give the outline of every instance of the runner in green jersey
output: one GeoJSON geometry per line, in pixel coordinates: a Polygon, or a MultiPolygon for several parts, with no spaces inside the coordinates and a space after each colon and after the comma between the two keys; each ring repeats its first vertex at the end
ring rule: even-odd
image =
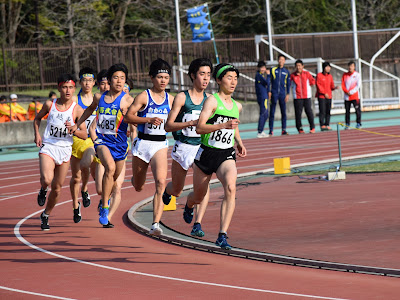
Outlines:
{"type": "MultiPolygon", "coordinates": [[[[206,58],[199,58],[192,61],[189,67],[188,74],[193,83],[192,87],[188,90],[177,94],[174,101],[165,126],[166,131],[172,131],[176,141],[171,154],[172,159],[171,172],[172,182],[168,183],[163,195],[164,204],[169,204],[172,195],[178,197],[182,192],[188,170],[193,164],[196,155],[201,143],[201,138],[200,134],[196,133],[196,124],[205,100],[211,94],[206,94],[205,91],[210,81],[213,67],[211,61],[206,58]]],[[[201,237],[205,235],[201,227],[201,222],[207,206],[209,197],[207,192],[205,198],[196,210],[196,218],[190,235],[201,237]]]]}
{"type": "Polygon", "coordinates": [[[239,114],[242,109],[242,105],[231,98],[237,84],[239,72],[235,67],[229,64],[219,64],[215,69],[213,76],[219,86],[219,92],[207,98],[205,102],[198,121],[196,132],[201,134],[201,145],[195,158],[194,165],[193,185],[194,187],[193,194],[189,195],[183,214],[184,220],[188,223],[192,222],[194,205],[201,203],[208,190],[209,181],[214,172],[224,187],[224,198],[222,202],[221,209],[220,232],[216,244],[222,248],[228,250],[232,248],[227,241],[227,231],[230,224],[235,207],[236,181],[237,177],[236,160],[236,150],[233,148],[235,140],[237,144],[237,155],[240,157],[246,157],[246,150],[241,139],[238,126],[239,122],[239,114]]]}

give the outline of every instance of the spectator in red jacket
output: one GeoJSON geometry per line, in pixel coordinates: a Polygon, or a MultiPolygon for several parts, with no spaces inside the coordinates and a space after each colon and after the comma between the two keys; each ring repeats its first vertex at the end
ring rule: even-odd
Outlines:
{"type": "Polygon", "coordinates": [[[345,108],[346,112],[345,114],[346,130],[350,124],[350,110],[352,103],[354,107],[356,114],[356,121],[357,123],[356,128],[361,128],[361,112],[360,103],[359,90],[361,86],[361,78],[359,73],[355,71],[355,62],[351,60],[348,64],[348,72],[344,73],[342,77],[342,88],[344,92],[345,108]]]}
{"type": "Polygon", "coordinates": [[[294,105],[295,111],[296,127],[300,135],[301,134],[305,133],[302,127],[301,117],[303,109],[304,108],[308,121],[310,125],[310,133],[315,133],[315,129],[314,118],[311,103],[311,86],[315,84],[315,80],[311,74],[307,71],[303,70],[304,66],[302,60],[297,60],[295,63],[295,72],[292,73],[290,77],[291,85],[293,91],[294,105]]]}
{"type": "Polygon", "coordinates": [[[321,131],[331,131],[330,122],[330,114],[332,103],[332,91],[338,88],[338,86],[335,86],[332,75],[330,73],[331,67],[329,62],[324,62],[322,65],[323,72],[317,74],[316,82],[316,86],[317,90],[316,95],[319,105],[319,119],[321,131]]]}

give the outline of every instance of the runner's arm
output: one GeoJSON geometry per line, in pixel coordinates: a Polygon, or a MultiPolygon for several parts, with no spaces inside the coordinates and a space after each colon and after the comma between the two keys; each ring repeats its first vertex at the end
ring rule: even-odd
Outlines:
{"type": "Polygon", "coordinates": [[[42,145],[42,140],[39,131],[41,120],[50,110],[52,105],[52,101],[48,100],[47,100],[43,106],[42,107],[42,108],[36,116],[33,123],[34,133],[34,140],[35,144],[39,147],[42,145]]]}
{"type": "Polygon", "coordinates": [[[175,122],[176,119],[178,115],[185,103],[186,97],[185,93],[182,92],[177,95],[176,96],[173,102],[172,107],[167,119],[165,126],[165,130],[168,132],[174,132],[190,126],[196,126],[197,122],[197,120],[193,120],[188,122],[175,122]]]}
{"type": "Polygon", "coordinates": [[[199,134],[205,134],[213,132],[220,129],[236,129],[238,125],[239,121],[238,119],[233,119],[228,121],[228,122],[217,124],[206,124],[207,121],[217,108],[217,101],[215,97],[214,96],[210,96],[205,100],[196,128],[196,132],[199,134]]]}
{"type": "MultiPolygon", "coordinates": [[[[86,126],[86,122],[82,122],[79,126],[79,130],[74,131],[73,135],[74,135],[79,138],[84,140],[88,138],[87,130],[86,126]]],[[[82,116],[84,113],[83,109],[78,105],[75,108],[74,114],[74,119],[78,121],[78,120],[82,118],[82,116]]],[[[70,127],[70,123],[68,122],[66,122],[67,128],[70,127]]]]}
{"type": "Polygon", "coordinates": [[[100,93],[96,93],[93,98],[91,105],[86,108],[81,117],[77,120],[76,124],[70,127],[68,127],[69,131],[70,134],[74,134],[74,133],[80,126],[95,110],[98,105],[101,95],[100,93]]]}
{"type": "Polygon", "coordinates": [[[127,112],[124,117],[125,122],[131,124],[139,124],[150,123],[157,126],[161,124],[163,121],[163,119],[157,117],[151,118],[144,117],[140,117],[136,115],[137,113],[141,108],[146,106],[147,102],[147,96],[146,92],[143,92],[136,96],[132,103],[129,107],[127,112]]]}

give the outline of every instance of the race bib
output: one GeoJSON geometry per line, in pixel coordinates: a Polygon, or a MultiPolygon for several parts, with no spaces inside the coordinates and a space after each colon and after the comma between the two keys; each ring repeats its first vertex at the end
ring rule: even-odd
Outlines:
{"type": "Polygon", "coordinates": [[[97,115],[91,115],[91,117],[90,115],[88,119],[85,120],[87,121],[85,121],[86,123],[87,132],[89,135],[89,129],[96,116],[97,115]]]}
{"type": "Polygon", "coordinates": [[[166,120],[168,116],[167,114],[156,114],[148,113],[147,112],[146,117],[152,118],[157,117],[163,119],[161,124],[156,126],[150,123],[146,123],[144,128],[144,132],[145,134],[154,135],[166,135],[165,127],[166,120]]]}
{"type": "Polygon", "coordinates": [[[110,115],[100,114],[99,117],[97,125],[97,131],[102,134],[104,135],[107,134],[116,134],[116,129],[115,131],[116,125],[116,116],[114,115],[110,115]]]}
{"type": "Polygon", "coordinates": [[[48,134],[49,132],[50,137],[59,139],[63,139],[64,138],[68,136],[66,135],[69,135],[66,127],[64,126],[56,126],[52,124],[51,124],[49,128],[48,134]]]}
{"type": "MultiPolygon", "coordinates": [[[[185,113],[182,119],[182,122],[187,122],[200,119],[199,118],[199,116],[201,111],[199,110],[194,110],[190,113],[185,113]]],[[[182,133],[184,136],[191,137],[200,137],[201,135],[196,133],[196,126],[191,126],[182,129],[182,133]]]]}
{"type": "Polygon", "coordinates": [[[234,133],[234,129],[221,129],[211,133],[209,137],[208,144],[213,147],[215,147],[221,149],[225,149],[229,148],[233,146],[234,133]]]}

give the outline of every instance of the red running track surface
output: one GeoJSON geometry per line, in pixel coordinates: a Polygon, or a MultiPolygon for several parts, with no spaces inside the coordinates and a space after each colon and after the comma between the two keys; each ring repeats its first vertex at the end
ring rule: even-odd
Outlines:
{"type": "MultiPolygon", "coordinates": [[[[83,220],[78,224],[73,224],[68,182],[68,178],[62,191],[60,203],[50,218],[51,231],[41,232],[38,216],[42,209],[37,206],[36,197],[39,187],[38,160],[25,160],[0,163],[0,208],[2,213],[0,222],[1,266],[0,299],[39,299],[45,295],[62,298],[79,299],[169,299],[182,298],[203,299],[239,298],[286,299],[397,299],[400,292],[400,280],[395,278],[312,269],[267,263],[205,253],[164,243],[139,234],[130,228],[126,220],[126,212],[135,203],[154,194],[154,184],[150,173],[144,191],[140,193],[135,192],[128,181],[123,186],[122,203],[112,222],[117,226],[113,229],[104,229],[99,226],[96,208],[99,198],[93,195],[95,191],[94,183],[88,185],[92,196],[92,206],[82,210],[83,220]]],[[[250,153],[247,158],[238,160],[238,169],[240,173],[272,167],[272,157],[290,156],[292,164],[337,157],[337,144],[335,132],[310,135],[281,137],[244,141],[250,153]]],[[[350,131],[342,133],[343,155],[347,156],[399,149],[400,142],[390,137],[376,137],[371,141],[370,135],[361,132],[350,131]]],[[[376,129],[394,133],[394,127],[376,129]]],[[[127,181],[132,173],[128,162],[127,181]]],[[[190,171],[187,183],[192,182],[190,171]]]]}

